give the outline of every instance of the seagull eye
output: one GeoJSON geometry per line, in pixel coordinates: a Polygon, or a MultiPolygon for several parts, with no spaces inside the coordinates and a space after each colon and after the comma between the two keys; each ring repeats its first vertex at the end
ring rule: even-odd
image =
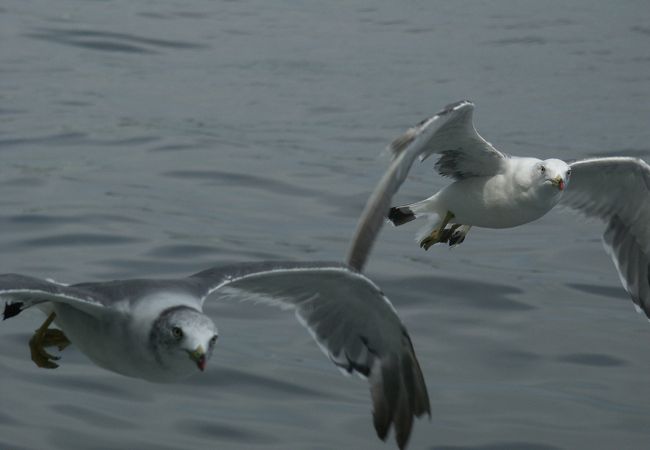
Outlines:
{"type": "Polygon", "coordinates": [[[179,327],[173,327],[171,331],[172,331],[172,334],[175,338],[180,339],[183,337],[183,332],[181,328],[179,327]]]}
{"type": "Polygon", "coordinates": [[[540,171],[541,173],[545,173],[546,169],[545,166],[541,165],[543,166],[540,166],[540,171]]]}
{"type": "Polygon", "coordinates": [[[571,170],[569,170],[571,169],[567,170],[566,175],[568,178],[571,174],[571,170]]]}
{"type": "Polygon", "coordinates": [[[218,336],[216,335],[212,337],[209,342],[210,347],[213,347],[215,345],[218,338],[218,336]]]}

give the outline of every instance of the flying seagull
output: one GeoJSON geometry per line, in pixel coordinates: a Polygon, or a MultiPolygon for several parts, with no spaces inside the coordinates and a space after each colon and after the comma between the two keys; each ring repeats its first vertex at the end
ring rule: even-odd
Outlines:
{"type": "Polygon", "coordinates": [[[568,163],[558,159],[525,158],[506,155],[494,147],[477,133],[472,120],[474,105],[468,101],[461,101],[450,105],[433,117],[423,121],[395,140],[389,147],[390,152],[399,153],[411,145],[426,149],[418,154],[421,161],[433,154],[440,155],[434,166],[441,175],[456,180],[427,199],[409,205],[391,208],[387,217],[393,224],[398,226],[423,216],[429,220],[417,237],[421,247],[427,250],[436,243],[447,243],[453,246],[463,242],[471,227],[508,228],[524,224],[540,218],[558,204],[565,205],[589,217],[599,218],[607,224],[603,239],[604,247],[614,262],[622,283],[639,311],[643,311],[650,319],[650,166],[641,159],[628,157],[609,157],[585,159],[568,163]]]}
{"type": "Polygon", "coordinates": [[[48,317],[29,342],[32,359],[40,368],[56,368],[58,358],[45,351],[45,347],[58,347],[60,351],[72,343],[98,366],[123,375],[158,382],[172,382],[204,370],[211,356],[218,338],[218,330],[212,319],[203,313],[205,300],[232,297],[242,300],[261,301],[295,311],[296,317],[308,330],[333,363],[346,373],[356,373],[369,381],[373,407],[374,426],[379,437],[384,441],[392,425],[399,448],[407,446],[414,418],[430,413],[428,393],[409,335],[390,302],[376,284],[361,273],[375,239],[384,221],[393,195],[404,180],[419,150],[414,146],[395,153],[390,166],[372,194],[360,219],[345,262],[260,262],[226,265],[205,270],[185,278],[171,279],[137,279],[67,285],[20,274],[0,274],[0,296],[6,300],[3,319],[10,318],[33,306],[40,308],[48,317]],[[53,322],[60,328],[49,328],[53,322]]]}

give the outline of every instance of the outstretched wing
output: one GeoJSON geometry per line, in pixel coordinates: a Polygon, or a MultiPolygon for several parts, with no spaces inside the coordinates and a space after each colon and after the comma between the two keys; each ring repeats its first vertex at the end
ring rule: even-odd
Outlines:
{"type": "Polygon", "coordinates": [[[461,179],[470,177],[495,175],[502,170],[503,161],[507,156],[493,147],[490,143],[480,136],[474,127],[472,118],[474,109],[474,103],[465,100],[449,105],[432,117],[424,120],[394,141],[389,148],[394,152],[398,152],[401,148],[414,142],[419,142],[424,148],[420,155],[421,162],[434,153],[440,155],[435,167],[441,175],[461,179]]]}
{"type": "Polygon", "coordinates": [[[616,267],[623,285],[638,308],[650,318],[650,166],[641,159],[625,157],[611,157],[581,160],[570,164],[572,171],[570,183],[562,199],[562,203],[579,211],[587,216],[600,218],[609,224],[603,236],[603,242],[616,267]]]}
{"type": "Polygon", "coordinates": [[[28,276],[17,274],[2,274],[0,278],[0,297],[6,300],[3,316],[3,320],[17,315],[24,310],[37,304],[48,302],[55,302],[67,304],[93,315],[99,314],[105,307],[100,299],[80,289],[28,276]]]}
{"type": "Polygon", "coordinates": [[[355,372],[368,378],[373,402],[374,425],[379,437],[385,439],[392,424],[395,430],[398,445],[403,448],[408,440],[414,418],[430,412],[428,396],[424,380],[408,334],[391,304],[378,287],[363,275],[339,263],[286,263],[270,262],[227,266],[211,269],[192,275],[189,279],[203,289],[204,299],[216,291],[235,296],[242,300],[256,300],[294,310],[297,318],[309,331],[321,348],[337,366],[348,373],[355,372]]]}

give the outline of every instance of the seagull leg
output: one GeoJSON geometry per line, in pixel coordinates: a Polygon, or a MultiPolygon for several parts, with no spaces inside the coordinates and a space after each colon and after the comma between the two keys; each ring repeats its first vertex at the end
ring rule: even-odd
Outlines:
{"type": "Polygon", "coordinates": [[[57,346],[62,351],[70,342],[62,331],[57,329],[48,329],[49,326],[56,317],[56,313],[51,313],[40,327],[34,333],[29,342],[32,361],[39,367],[51,369],[57,368],[58,364],[51,362],[60,358],[47,353],[43,347],[57,346]]]}
{"type": "Polygon", "coordinates": [[[445,236],[445,228],[451,219],[455,217],[451,211],[447,211],[446,215],[440,224],[435,228],[431,231],[430,235],[423,239],[420,243],[420,247],[427,250],[433,245],[441,241],[445,236]]]}

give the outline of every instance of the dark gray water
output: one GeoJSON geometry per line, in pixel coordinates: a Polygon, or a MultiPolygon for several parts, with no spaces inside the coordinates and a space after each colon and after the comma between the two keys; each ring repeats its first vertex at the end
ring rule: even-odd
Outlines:
{"type": "MultiPolygon", "coordinates": [[[[70,282],[130,277],[185,275],[224,261],[341,259],[363,203],[386,165],[378,155],[394,136],[447,103],[466,97],[477,102],[476,125],[486,138],[508,153],[570,159],[594,155],[635,155],[650,159],[650,3],[639,1],[364,2],[216,1],[3,1],[0,12],[0,272],[18,272],[70,282]]],[[[433,419],[417,421],[410,448],[440,450],[644,449],[650,447],[650,325],[633,308],[600,244],[601,225],[558,211],[531,225],[507,231],[473,230],[463,247],[422,252],[412,239],[416,227],[384,230],[367,271],[386,291],[410,330],[430,391],[433,419]]],[[[0,449],[215,448],[384,449],[372,430],[369,396],[363,380],[343,378],[289,314],[254,305],[213,304],[208,307],[223,334],[209,372],[177,385],[157,385],[126,378],[96,368],[74,348],[65,349],[59,370],[38,370],[29,359],[27,339],[43,318],[37,310],[0,324],[0,449]]],[[[424,197],[445,184],[428,163],[416,168],[395,201],[404,202],[424,197]]]]}

